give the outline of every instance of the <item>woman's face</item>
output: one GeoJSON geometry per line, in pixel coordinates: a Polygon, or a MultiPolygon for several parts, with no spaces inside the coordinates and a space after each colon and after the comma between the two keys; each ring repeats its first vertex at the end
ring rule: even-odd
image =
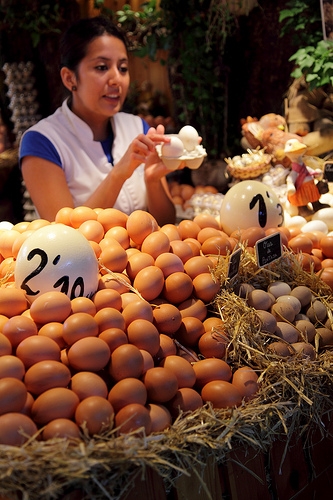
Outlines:
{"type": "Polygon", "coordinates": [[[87,47],[87,53],[78,66],[76,83],[77,89],[73,94],[73,111],[89,123],[90,119],[108,118],[118,112],[121,108],[125,100],[128,90],[130,82],[128,67],[128,58],[126,48],[122,41],[116,37],[105,34],[93,40],[87,47]]]}

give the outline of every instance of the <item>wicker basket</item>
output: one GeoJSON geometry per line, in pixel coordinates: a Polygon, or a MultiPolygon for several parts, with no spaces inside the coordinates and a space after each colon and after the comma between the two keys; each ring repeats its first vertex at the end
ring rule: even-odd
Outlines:
{"type": "Polygon", "coordinates": [[[232,158],[225,158],[227,165],[227,170],[232,177],[243,180],[248,179],[254,179],[268,172],[271,167],[271,162],[272,156],[264,152],[264,150],[248,150],[248,152],[240,156],[236,156],[232,158]]]}

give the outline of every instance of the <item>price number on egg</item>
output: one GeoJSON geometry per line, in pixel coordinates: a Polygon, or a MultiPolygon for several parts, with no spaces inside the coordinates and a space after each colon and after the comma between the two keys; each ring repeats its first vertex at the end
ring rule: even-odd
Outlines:
{"type": "MultiPolygon", "coordinates": [[[[49,263],[48,255],[43,249],[36,248],[31,250],[27,256],[27,260],[30,261],[36,257],[39,257],[36,267],[26,277],[22,282],[20,286],[30,296],[35,296],[39,294],[40,290],[33,289],[31,282],[35,277],[39,276],[46,280],[48,279],[47,267],[49,263]]],[[[72,285],[70,290],[70,276],[65,275],[56,280],[56,281],[52,286],[53,289],[57,289],[67,295],[72,299],[78,296],[84,296],[84,281],[82,277],[77,277],[72,285]]],[[[58,254],[50,264],[53,266],[57,266],[61,260],[61,255],[58,254]]]]}

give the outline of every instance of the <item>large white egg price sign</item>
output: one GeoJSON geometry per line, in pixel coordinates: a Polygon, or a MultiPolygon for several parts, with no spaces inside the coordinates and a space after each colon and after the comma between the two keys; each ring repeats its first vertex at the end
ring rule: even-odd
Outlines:
{"type": "Polygon", "coordinates": [[[50,291],[60,291],[72,298],[80,296],[91,297],[96,291],[98,287],[98,272],[99,268],[96,256],[89,242],[80,232],[73,228],[59,223],[55,223],[43,227],[37,230],[25,240],[18,252],[15,269],[15,286],[26,291],[28,299],[32,301],[41,294],[50,291]]]}
{"type": "Polygon", "coordinates": [[[258,181],[242,181],[230,187],[223,199],[220,211],[220,219],[223,230],[229,235],[234,231],[240,229],[245,229],[251,227],[260,227],[264,229],[281,226],[283,223],[283,209],[279,199],[275,192],[264,184],[258,181]]]}

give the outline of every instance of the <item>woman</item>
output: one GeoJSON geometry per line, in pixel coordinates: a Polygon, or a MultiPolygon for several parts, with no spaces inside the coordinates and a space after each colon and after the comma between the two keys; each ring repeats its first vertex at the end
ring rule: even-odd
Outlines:
{"type": "Polygon", "coordinates": [[[151,128],[139,117],[120,111],[127,95],[130,81],[125,35],[107,18],[99,16],[94,18],[82,19],[69,28],[62,38],[60,47],[61,59],[60,73],[63,84],[72,93],[55,112],[26,131],[22,138],[20,146],[20,159],[23,177],[27,189],[40,217],[52,221],[60,208],[84,205],[93,208],[115,207],[128,214],[137,209],[147,209],[161,225],[175,221],[175,209],[171,199],[165,175],[168,171],[157,155],[155,144],[170,141],[164,135],[164,127],[151,128]]]}

